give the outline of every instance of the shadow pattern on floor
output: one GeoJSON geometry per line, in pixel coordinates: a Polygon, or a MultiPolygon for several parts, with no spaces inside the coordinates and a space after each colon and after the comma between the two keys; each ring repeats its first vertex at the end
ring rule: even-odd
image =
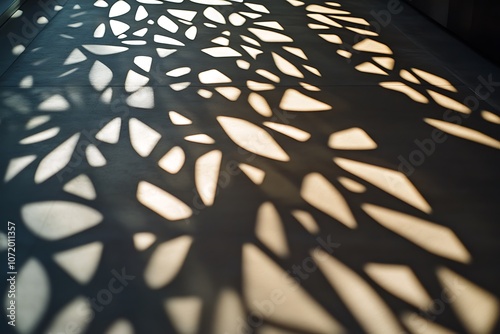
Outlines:
{"type": "MultiPolygon", "coordinates": [[[[2,220],[16,222],[17,268],[17,333],[404,333],[458,332],[487,333],[498,330],[498,270],[492,267],[499,229],[491,226],[498,215],[498,191],[494,189],[495,164],[498,160],[498,112],[487,102],[490,85],[473,94],[429,56],[408,55],[415,47],[390,25],[379,31],[369,21],[369,7],[350,2],[209,0],[126,0],[89,2],[67,1],[1,78],[1,122],[2,220]],[[468,154],[476,154],[478,161],[460,170],[468,154]],[[474,193],[479,200],[466,209],[467,195],[474,193]]],[[[3,253],[7,254],[7,226],[2,225],[3,253]]]]}

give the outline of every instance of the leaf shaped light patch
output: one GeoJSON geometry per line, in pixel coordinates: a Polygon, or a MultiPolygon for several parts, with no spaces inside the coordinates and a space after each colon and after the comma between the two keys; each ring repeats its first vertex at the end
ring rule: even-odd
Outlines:
{"type": "Polygon", "coordinates": [[[290,159],[288,155],[272,137],[268,132],[256,125],[247,121],[238,118],[222,116],[218,116],[217,119],[231,140],[241,147],[253,153],[272,159],[280,161],[289,161],[290,159]]]}

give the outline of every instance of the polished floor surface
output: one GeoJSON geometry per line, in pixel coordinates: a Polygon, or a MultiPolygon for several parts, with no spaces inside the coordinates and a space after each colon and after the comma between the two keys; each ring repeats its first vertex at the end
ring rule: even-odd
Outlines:
{"type": "Polygon", "coordinates": [[[499,333],[500,183],[500,69],[411,8],[395,0],[96,0],[29,0],[0,30],[0,241],[2,268],[14,283],[2,280],[2,333],[149,333],[281,334],[286,333],[499,333]],[[15,320],[8,306],[15,300],[15,320]]]}

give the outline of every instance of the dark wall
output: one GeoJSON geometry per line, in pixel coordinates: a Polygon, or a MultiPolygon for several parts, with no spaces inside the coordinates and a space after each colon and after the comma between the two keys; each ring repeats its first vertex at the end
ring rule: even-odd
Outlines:
{"type": "Polygon", "coordinates": [[[484,55],[500,65],[500,0],[405,0],[410,4],[449,30],[484,55]]]}

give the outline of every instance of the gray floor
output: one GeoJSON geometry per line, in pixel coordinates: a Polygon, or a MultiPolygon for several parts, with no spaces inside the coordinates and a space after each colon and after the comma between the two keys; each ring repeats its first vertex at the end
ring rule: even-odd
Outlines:
{"type": "Polygon", "coordinates": [[[5,272],[15,272],[15,297],[8,294],[11,285],[2,286],[3,305],[16,301],[15,324],[6,316],[0,326],[1,333],[353,333],[499,333],[499,182],[500,69],[405,4],[375,0],[345,1],[184,0],[60,1],[29,1],[0,30],[0,191],[1,249],[5,272]],[[7,228],[15,226],[15,250],[7,250],[7,228]],[[15,264],[6,260],[15,251],[15,264]]]}

